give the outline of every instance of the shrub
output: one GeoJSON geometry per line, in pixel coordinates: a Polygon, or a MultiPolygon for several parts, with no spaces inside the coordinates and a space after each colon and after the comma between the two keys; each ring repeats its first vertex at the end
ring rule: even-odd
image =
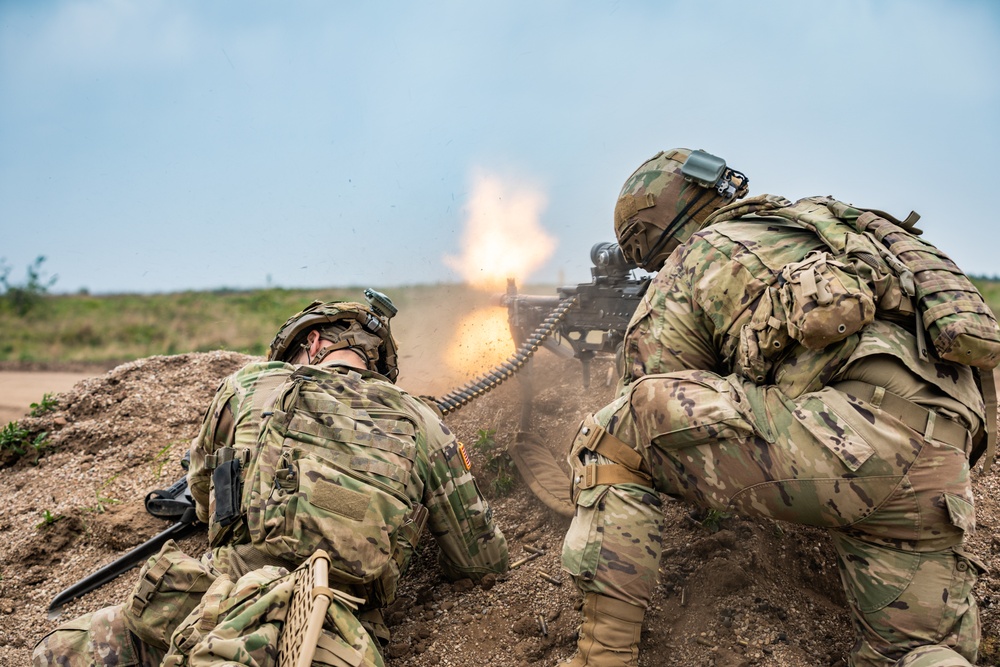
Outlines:
{"type": "Polygon", "coordinates": [[[0,288],[2,297],[7,306],[19,316],[24,316],[34,308],[48,292],[49,288],[56,283],[57,277],[44,278],[42,266],[46,258],[39,255],[32,264],[27,267],[26,281],[22,284],[11,283],[9,276],[12,269],[6,264],[5,260],[0,259],[0,288]]]}

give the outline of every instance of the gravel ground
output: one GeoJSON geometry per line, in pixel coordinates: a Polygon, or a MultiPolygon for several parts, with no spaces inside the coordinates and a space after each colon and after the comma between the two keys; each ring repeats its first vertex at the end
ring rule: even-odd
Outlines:
{"type": "MultiPolygon", "coordinates": [[[[141,359],[84,381],[60,396],[57,411],[19,422],[32,433],[48,432],[49,445],[37,461],[0,459],[0,623],[0,665],[28,665],[32,645],[57,623],[121,600],[132,585],[136,570],[66,606],[60,619],[47,618],[47,604],[62,589],[168,526],[145,513],[142,500],[148,491],[168,485],[181,475],[179,462],[220,379],[251,359],[235,353],[213,352],[141,359]]],[[[831,548],[824,532],[765,520],[709,517],[682,503],[667,500],[661,581],[643,629],[641,665],[784,666],[844,665],[852,638],[831,548]]],[[[510,544],[512,560],[533,556],[511,572],[474,586],[468,581],[451,584],[442,579],[432,538],[426,536],[387,618],[394,636],[385,653],[388,667],[444,665],[493,666],[552,665],[572,653],[578,622],[578,593],[559,565],[559,548],[569,521],[545,508],[519,483],[506,496],[488,495],[510,544]]],[[[607,385],[582,388],[578,363],[541,352],[534,363],[537,388],[531,430],[550,444],[559,461],[582,415],[603,405],[613,392],[607,385]]],[[[519,383],[513,380],[446,418],[465,443],[475,442],[481,430],[493,430],[500,448],[514,441],[520,416],[519,383]]],[[[1000,567],[996,477],[977,476],[979,530],[970,545],[996,573],[1000,567]]],[[[991,573],[978,584],[984,627],[980,664],[1000,664],[1000,579],[991,573]]],[[[482,488],[490,489],[493,478],[481,453],[469,447],[482,488]]],[[[194,556],[206,548],[203,532],[180,542],[194,556]]],[[[593,378],[604,378],[601,367],[595,366],[593,378]]]]}

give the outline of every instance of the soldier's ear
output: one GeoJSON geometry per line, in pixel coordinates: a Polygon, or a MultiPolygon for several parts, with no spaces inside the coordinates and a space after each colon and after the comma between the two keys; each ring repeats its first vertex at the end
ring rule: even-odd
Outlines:
{"type": "Polygon", "coordinates": [[[311,359],[319,350],[322,338],[319,331],[315,329],[307,332],[305,349],[311,359]]]}

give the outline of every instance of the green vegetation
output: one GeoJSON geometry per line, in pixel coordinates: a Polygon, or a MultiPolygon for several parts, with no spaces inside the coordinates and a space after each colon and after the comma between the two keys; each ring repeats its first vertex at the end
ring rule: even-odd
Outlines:
{"type": "Polygon", "coordinates": [[[12,453],[18,457],[23,456],[34,449],[37,458],[37,453],[42,450],[48,445],[46,432],[41,432],[34,435],[29,431],[21,427],[19,422],[10,422],[0,430],[0,453],[12,453]]]}
{"type": "Polygon", "coordinates": [[[972,281],[980,291],[992,311],[996,316],[1000,317],[1000,278],[994,278],[990,279],[982,278],[972,278],[972,281]]]}
{"type": "Polygon", "coordinates": [[[45,393],[39,402],[30,404],[30,416],[35,417],[39,417],[58,408],[58,400],[50,393],[45,393]]]}
{"type": "Polygon", "coordinates": [[[121,502],[119,499],[103,495],[105,488],[111,484],[120,475],[116,474],[107,480],[99,487],[95,491],[96,503],[94,507],[86,508],[86,510],[94,513],[101,514],[106,511],[106,505],[114,505],[121,502]]]}
{"type": "Polygon", "coordinates": [[[51,526],[59,520],[63,518],[61,515],[54,515],[46,508],[43,512],[43,521],[36,525],[36,528],[41,528],[51,526]]]}
{"type": "Polygon", "coordinates": [[[499,447],[494,439],[495,429],[479,429],[477,433],[477,439],[473,446],[478,451],[482,453],[486,459],[485,469],[495,475],[490,482],[490,487],[495,495],[502,496],[509,494],[515,486],[515,479],[512,473],[514,466],[505,448],[499,447]]]}
{"type": "Polygon", "coordinates": [[[12,267],[8,266],[5,260],[0,259],[0,297],[6,310],[11,310],[17,317],[23,317],[35,308],[57,280],[57,275],[50,278],[45,278],[42,266],[46,258],[39,255],[34,262],[27,267],[25,283],[11,283],[9,278],[12,267]]]}
{"type": "Polygon", "coordinates": [[[731,518],[732,514],[715,509],[708,509],[700,522],[703,527],[713,533],[717,532],[722,528],[724,520],[731,518]]]}
{"type": "Polygon", "coordinates": [[[224,349],[257,355],[266,354],[266,345],[282,322],[315,299],[362,299],[362,288],[318,290],[295,290],[273,289],[243,292],[226,290],[144,295],[131,294],[96,296],[87,294],[47,295],[42,303],[24,313],[8,308],[0,308],[0,330],[5,331],[0,346],[0,361],[65,363],[72,362],[112,365],[149,356],[224,349]]]}

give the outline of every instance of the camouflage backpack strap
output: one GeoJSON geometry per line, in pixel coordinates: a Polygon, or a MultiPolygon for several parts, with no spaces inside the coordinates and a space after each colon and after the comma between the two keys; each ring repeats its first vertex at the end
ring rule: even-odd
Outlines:
{"type": "Polygon", "coordinates": [[[980,384],[985,406],[984,436],[976,443],[970,456],[970,467],[974,467],[980,458],[985,454],[983,469],[984,474],[988,473],[995,459],[998,434],[997,424],[998,398],[998,385],[1000,385],[1000,369],[979,370],[980,384]]]}
{"type": "MultiPolygon", "coordinates": [[[[925,329],[938,356],[942,359],[991,371],[1000,363],[1000,326],[980,293],[965,274],[947,255],[931,244],[924,241],[902,227],[870,210],[851,209],[843,211],[845,216],[857,213],[856,224],[861,231],[869,232],[883,244],[888,252],[903,264],[902,272],[911,274],[920,318],[917,330],[925,329]]],[[[925,348],[921,355],[926,361],[929,357],[925,348]]]]}
{"type": "Polygon", "coordinates": [[[772,195],[764,194],[735,201],[719,209],[706,219],[705,226],[735,219],[750,215],[768,215],[774,211],[792,206],[791,202],[783,197],[772,195]]]}
{"type": "Polygon", "coordinates": [[[251,419],[256,423],[260,423],[264,411],[272,409],[279,396],[279,390],[286,380],[288,376],[281,374],[273,374],[261,378],[256,387],[252,397],[251,408],[251,419]]]}
{"type": "MultiPolygon", "coordinates": [[[[257,456],[246,447],[236,448],[229,444],[206,457],[207,467],[212,470],[213,490],[215,502],[215,509],[210,521],[209,542],[211,546],[219,546],[227,542],[240,521],[245,518],[247,505],[244,497],[245,481],[250,473],[249,467],[256,463],[257,456]]],[[[239,393],[240,402],[251,400],[251,422],[260,424],[262,412],[271,408],[278,397],[279,391],[288,376],[280,373],[263,375],[255,384],[252,394],[247,389],[239,393]]],[[[245,409],[242,404],[238,410],[242,414],[245,409]]]]}

